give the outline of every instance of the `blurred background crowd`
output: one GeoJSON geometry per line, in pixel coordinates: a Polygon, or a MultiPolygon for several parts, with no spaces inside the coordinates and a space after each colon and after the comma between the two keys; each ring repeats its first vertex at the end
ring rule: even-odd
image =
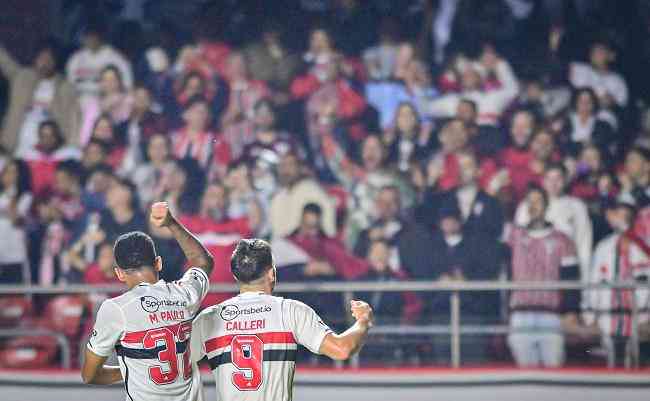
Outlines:
{"type": "MultiPolygon", "coordinates": [[[[271,240],[281,281],[561,281],[647,283],[650,272],[650,50],[650,3],[642,1],[563,0],[323,0],[225,1],[63,0],[44,4],[50,26],[0,31],[0,112],[2,116],[0,171],[0,283],[50,285],[114,283],[112,241],[122,232],[141,229],[152,236],[164,261],[163,280],[177,280],[186,266],[183,254],[168,233],[149,225],[145,210],[153,201],[164,200],[213,253],[217,261],[212,283],[230,283],[229,257],[237,239],[254,236],[271,240]]],[[[512,332],[500,341],[489,336],[463,338],[463,358],[478,361],[503,360],[507,348],[520,366],[561,366],[568,357],[585,363],[594,359],[591,349],[602,349],[622,362],[629,353],[633,326],[638,324],[642,355],[650,335],[648,290],[603,291],[554,291],[474,292],[460,296],[463,324],[509,324],[512,332]],[[638,322],[631,322],[632,307],[640,311],[638,322]]],[[[419,324],[449,322],[449,294],[355,293],[374,307],[380,323],[419,324]]],[[[448,362],[449,342],[424,341],[367,354],[386,361],[448,362]]],[[[298,294],[336,326],[344,317],[340,295],[298,294]]],[[[211,294],[205,305],[225,299],[231,294],[211,294]]]]}

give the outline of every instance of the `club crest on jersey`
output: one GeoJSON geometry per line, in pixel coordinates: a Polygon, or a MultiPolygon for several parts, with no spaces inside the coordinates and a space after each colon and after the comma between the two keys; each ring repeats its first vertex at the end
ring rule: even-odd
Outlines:
{"type": "Polygon", "coordinates": [[[222,319],[226,321],[230,321],[242,315],[249,315],[261,313],[266,313],[271,311],[272,307],[268,305],[257,307],[251,307],[245,308],[240,310],[237,305],[225,305],[221,310],[220,315],[222,319]]]}
{"type": "Polygon", "coordinates": [[[163,299],[165,300],[160,300],[152,296],[144,296],[140,298],[140,300],[142,309],[147,312],[152,313],[157,312],[161,306],[168,306],[187,307],[187,301],[175,300],[171,300],[163,299]]]}

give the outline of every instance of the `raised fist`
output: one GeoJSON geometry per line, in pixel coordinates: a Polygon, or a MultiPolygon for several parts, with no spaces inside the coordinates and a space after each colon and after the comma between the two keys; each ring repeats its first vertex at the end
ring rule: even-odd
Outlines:
{"type": "Polygon", "coordinates": [[[150,219],[152,224],[157,227],[167,227],[172,221],[173,217],[169,209],[167,202],[155,202],[151,207],[150,219]]]}

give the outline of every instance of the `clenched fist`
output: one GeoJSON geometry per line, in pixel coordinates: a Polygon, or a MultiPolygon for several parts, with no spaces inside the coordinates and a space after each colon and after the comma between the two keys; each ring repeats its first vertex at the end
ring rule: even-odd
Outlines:
{"type": "Polygon", "coordinates": [[[155,202],[151,207],[150,220],[153,225],[157,227],[166,227],[170,225],[173,220],[173,217],[169,208],[167,202],[155,202]]]}
{"type": "Polygon", "coordinates": [[[369,327],[372,327],[374,318],[372,309],[368,303],[361,301],[353,300],[350,301],[351,305],[351,313],[358,323],[363,324],[369,327]]]}

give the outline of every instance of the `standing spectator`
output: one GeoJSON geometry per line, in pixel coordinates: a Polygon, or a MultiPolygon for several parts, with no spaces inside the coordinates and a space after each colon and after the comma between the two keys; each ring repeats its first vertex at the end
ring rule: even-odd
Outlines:
{"type": "Polygon", "coordinates": [[[118,170],[123,163],[126,151],[123,141],[119,137],[110,115],[106,114],[101,114],[96,120],[92,128],[90,137],[90,141],[97,141],[103,144],[104,150],[106,153],[106,158],[105,162],[111,166],[114,170],[118,170]]]}
{"type": "MultiPolygon", "coordinates": [[[[543,187],[548,196],[548,201],[545,218],[547,222],[551,223],[555,229],[566,235],[574,244],[576,248],[580,270],[580,276],[585,282],[590,276],[590,271],[593,242],[593,231],[587,208],[584,202],[578,198],[566,194],[567,178],[567,170],[561,165],[552,165],[544,172],[543,187]]],[[[517,209],[515,216],[515,224],[526,227],[532,220],[529,209],[529,203],[522,202],[517,209]]]]}
{"type": "Polygon", "coordinates": [[[229,55],[227,66],[226,78],[229,88],[229,98],[227,106],[220,122],[224,128],[232,124],[238,123],[245,119],[252,118],[254,113],[254,107],[259,100],[269,95],[269,90],[264,81],[255,80],[250,77],[249,71],[243,55],[238,52],[234,52],[229,55]]]}
{"type": "Polygon", "coordinates": [[[0,254],[0,283],[23,283],[28,284],[30,281],[27,248],[26,244],[27,240],[25,226],[32,203],[32,194],[30,188],[31,182],[29,168],[25,162],[15,159],[7,162],[1,170],[0,183],[0,232],[2,236],[3,250],[0,254]]]}
{"type": "Polygon", "coordinates": [[[2,128],[2,144],[8,152],[19,154],[33,147],[38,140],[38,128],[41,122],[50,119],[54,120],[61,128],[67,142],[73,145],[79,144],[79,131],[81,120],[79,101],[74,89],[57,71],[57,55],[55,47],[51,44],[43,44],[39,49],[31,66],[20,66],[4,48],[0,47],[0,71],[10,85],[7,112],[5,116],[2,128]]]}
{"type": "Polygon", "coordinates": [[[374,80],[385,80],[392,77],[396,62],[398,47],[398,25],[396,21],[390,18],[384,18],[381,22],[379,27],[378,42],[377,44],[363,51],[362,56],[365,66],[370,78],[374,80]]]}
{"type": "MultiPolygon", "coordinates": [[[[563,325],[576,325],[580,301],[580,290],[565,291],[562,295],[559,291],[532,291],[518,290],[512,292],[510,299],[511,316],[508,343],[518,366],[525,367],[561,367],[564,360],[564,346],[563,325]]],[[[579,267],[574,245],[570,238],[547,223],[545,217],[548,206],[548,200],[545,190],[532,185],[525,198],[531,222],[525,227],[512,227],[506,238],[511,250],[512,281],[517,282],[540,282],[579,279],[579,267]]]]}
{"type": "Polygon", "coordinates": [[[622,171],[618,174],[618,178],[621,185],[620,199],[629,203],[637,205],[640,209],[650,205],[650,156],[648,151],[640,147],[636,147],[629,150],[626,155],[624,165],[622,171]]]}
{"type": "Polygon", "coordinates": [[[101,217],[99,223],[99,230],[103,231],[106,239],[113,242],[117,237],[123,233],[133,231],[146,231],[146,225],[145,217],[139,208],[139,203],[137,199],[137,190],[131,182],[125,179],[115,178],[107,193],[106,203],[107,209],[101,213],[101,217]]]}
{"type": "MultiPolygon", "coordinates": [[[[226,176],[224,180],[228,194],[228,205],[227,214],[230,218],[237,219],[256,214],[261,215],[263,223],[267,220],[265,217],[268,207],[267,201],[256,191],[253,185],[251,174],[249,167],[245,162],[241,161],[230,165],[226,176]]],[[[255,234],[260,237],[264,237],[268,232],[268,225],[264,224],[256,229],[259,229],[255,234]]]]}
{"type": "Polygon", "coordinates": [[[124,56],[111,46],[104,41],[105,23],[98,21],[91,21],[82,36],[82,48],[76,51],[70,58],[66,66],[66,74],[69,82],[75,85],[79,94],[81,95],[81,103],[83,107],[87,101],[99,96],[100,90],[100,81],[101,71],[109,65],[114,65],[120,72],[125,89],[130,89],[133,84],[133,80],[131,66],[129,62],[124,56]]]}
{"type": "Polygon", "coordinates": [[[605,108],[624,107],[628,104],[628,90],[627,85],[623,77],[610,69],[611,64],[616,60],[616,55],[613,48],[609,44],[604,41],[597,41],[592,44],[590,55],[590,64],[576,62],[571,64],[570,69],[570,82],[575,88],[586,87],[593,89],[597,95],[601,105],[605,108]]]}
{"type": "Polygon", "coordinates": [[[34,147],[25,151],[22,155],[22,159],[28,164],[31,172],[32,186],[32,192],[37,196],[50,189],[53,181],[57,164],[61,161],[68,159],[80,160],[81,156],[80,150],[75,147],[70,146],[66,146],[64,137],[55,121],[47,120],[40,124],[38,133],[39,139],[34,147]]]}
{"type": "MultiPolygon", "coordinates": [[[[624,282],[633,281],[646,283],[650,277],[650,247],[632,230],[636,212],[633,206],[621,203],[614,205],[606,211],[607,220],[614,232],[597,244],[589,281],[594,284],[624,282]]],[[[618,291],[610,289],[590,290],[587,305],[589,311],[585,315],[585,324],[598,326],[602,337],[602,342],[608,352],[608,359],[614,366],[624,366],[626,357],[631,354],[633,345],[630,340],[632,333],[632,301],[637,305],[647,305],[650,301],[650,293],[646,287],[633,290],[628,289],[618,291]]],[[[642,307],[637,317],[639,324],[647,323],[650,319],[646,309],[642,307]]]]}
{"type": "Polygon", "coordinates": [[[269,212],[269,219],[271,227],[272,238],[282,238],[291,234],[300,224],[303,208],[310,203],[317,204],[322,210],[322,229],[327,236],[332,237],[336,234],[336,223],[335,206],[329,194],[313,179],[306,176],[304,172],[304,166],[296,154],[288,152],[278,163],[278,177],[280,188],[271,200],[269,212]]]}
{"type": "Polygon", "coordinates": [[[507,141],[503,131],[493,125],[478,124],[478,111],[476,103],[469,99],[461,99],[458,104],[456,114],[456,118],[462,121],[465,125],[469,138],[469,142],[471,147],[479,158],[494,157],[505,148],[507,141]]]}
{"type": "Polygon", "coordinates": [[[173,152],[175,157],[179,159],[188,158],[196,160],[202,168],[206,170],[210,176],[223,177],[226,171],[227,166],[231,159],[231,152],[229,144],[222,138],[211,131],[209,123],[210,119],[210,112],[206,100],[201,97],[196,97],[188,102],[183,113],[184,126],[173,134],[173,152]]]}

